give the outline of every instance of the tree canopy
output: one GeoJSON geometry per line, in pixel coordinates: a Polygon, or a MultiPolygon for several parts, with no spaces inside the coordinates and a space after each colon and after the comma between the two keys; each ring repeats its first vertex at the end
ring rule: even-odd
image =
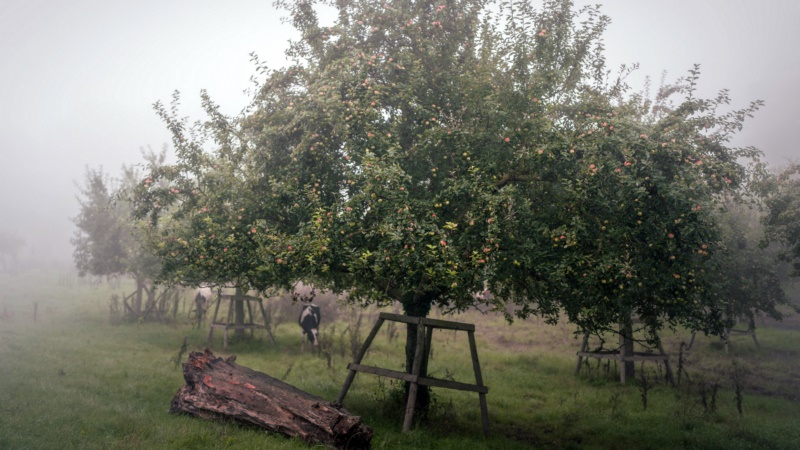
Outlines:
{"type": "Polygon", "coordinates": [[[745,187],[751,170],[741,162],[759,156],[758,150],[730,148],[730,139],[760,102],[740,110],[724,111],[729,99],[725,90],[716,99],[696,99],[697,67],[689,76],[659,90],[654,100],[630,92],[624,81],[625,69],[613,77],[604,65],[602,34],[609,21],[595,6],[575,9],[569,0],[546,0],[538,10],[528,2],[441,1],[330,1],[339,15],[332,26],[320,25],[313,1],[278,2],[302,37],[289,48],[290,65],[280,69],[258,68],[263,80],[248,109],[239,117],[225,117],[204,93],[203,101],[209,119],[192,126],[178,116],[177,96],[171,108],[155,106],[173,134],[178,163],[157,168],[136,187],[137,215],[151,217],[150,244],[161,260],[162,280],[239,281],[262,290],[303,280],[339,292],[348,291],[350,300],[364,304],[399,301],[408,315],[426,316],[433,305],[455,312],[481,304],[525,318],[534,313],[555,323],[563,312],[584,331],[607,331],[636,314],[652,333],[667,324],[720,333],[725,323],[724,306],[714,291],[714,265],[708,261],[721,245],[721,229],[713,213],[721,194],[745,187]]]}
{"type": "Polygon", "coordinates": [[[777,243],[768,246],[762,245],[765,234],[762,222],[763,214],[760,210],[750,205],[738,203],[729,198],[723,202],[724,208],[718,213],[723,232],[723,237],[720,243],[721,249],[715,256],[715,262],[718,266],[715,290],[725,308],[725,317],[748,321],[752,326],[757,315],[764,314],[779,320],[783,317],[779,307],[789,302],[782,285],[777,255],[781,252],[782,246],[777,243]]]}
{"type": "Polygon", "coordinates": [[[766,229],[768,239],[782,244],[786,247],[780,256],[783,260],[792,264],[793,270],[792,275],[796,277],[800,276],[800,163],[792,163],[766,185],[766,205],[768,209],[763,221],[766,229]]]}

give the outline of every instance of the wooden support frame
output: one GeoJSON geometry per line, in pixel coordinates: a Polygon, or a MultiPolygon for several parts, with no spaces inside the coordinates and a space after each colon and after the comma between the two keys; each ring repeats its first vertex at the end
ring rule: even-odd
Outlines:
{"type": "Polygon", "coordinates": [[[338,405],[342,403],[357,373],[362,372],[402,380],[410,383],[408,401],[406,405],[403,426],[403,432],[409,431],[413,422],[413,417],[419,385],[459,390],[478,393],[481,412],[482,427],[485,436],[489,436],[489,423],[486,396],[488,389],[483,383],[474,334],[475,326],[471,324],[387,313],[380,313],[376,323],[354,359],[348,366],[349,372],[337,399],[338,405]],[[421,369],[427,362],[430,351],[432,332],[435,328],[444,329],[466,331],[468,335],[472,363],[476,382],[472,384],[420,376],[421,369]],[[382,325],[386,320],[418,325],[417,332],[417,341],[411,373],[397,371],[360,364],[382,325]]]}
{"type": "Polygon", "coordinates": [[[263,299],[260,297],[244,295],[238,296],[230,294],[224,294],[218,293],[213,316],[211,320],[207,341],[207,346],[211,349],[214,330],[218,328],[223,330],[223,349],[227,349],[228,343],[229,330],[233,329],[235,330],[239,329],[250,330],[251,336],[253,335],[255,329],[265,329],[272,343],[276,342],[263,303],[263,299]],[[238,325],[232,323],[234,310],[234,300],[239,299],[243,300],[247,306],[245,310],[245,323],[238,325]],[[228,306],[227,317],[225,321],[217,321],[221,304],[227,300],[228,306]],[[264,323],[257,323],[253,313],[252,303],[256,303],[259,307],[255,310],[261,314],[264,323]]]}
{"type": "MultiPolygon", "coordinates": [[[[584,358],[591,358],[615,360],[623,363],[627,361],[651,361],[655,362],[662,361],[664,362],[667,378],[670,384],[675,385],[668,354],[664,350],[662,344],[658,342],[657,347],[659,353],[634,352],[631,354],[627,354],[622,341],[623,337],[620,335],[620,345],[619,350],[588,351],[589,345],[589,333],[585,333],[581,348],[577,353],[578,358],[574,373],[577,375],[580,371],[582,362],[584,358]]],[[[620,367],[620,380],[621,384],[625,384],[627,380],[624,367],[620,367]]]]}
{"type": "MultiPolygon", "coordinates": [[[[143,320],[146,320],[151,312],[154,311],[156,315],[158,320],[163,322],[165,318],[165,311],[166,313],[165,305],[167,296],[172,295],[172,291],[169,287],[156,295],[152,295],[155,297],[152,302],[148,302],[149,304],[142,317],[143,320]]],[[[145,289],[150,297],[150,290],[145,286],[145,289]]],[[[152,288],[155,290],[155,287],[152,288]]]]}
{"type": "Polygon", "coordinates": [[[132,303],[135,295],[136,295],[136,291],[135,291],[130,294],[125,296],[124,295],[122,302],[126,310],[127,314],[131,314],[131,316],[134,312],[133,308],[128,302],[130,299],[132,303]]]}
{"type": "MultiPolygon", "coordinates": [[[[739,329],[727,328],[722,335],[722,339],[724,343],[725,353],[729,353],[729,345],[731,334],[751,336],[757,349],[760,349],[760,344],[757,338],[756,331],[755,321],[751,320],[747,329],[743,330],[739,329]]],[[[687,347],[687,351],[691,349],[696,337],[696,331],[692,331],[690,342],[687,347]]]]}
{"type": "Polygon", "coordinates": [[[726,354],[729,353],[729,346],[730,338],[731,334],[743,335],[747,335],[751,336],[756,347],[756,348],[760,349],[760,345],[756,335],[755,327],[751,327],[746,330],[742,330],[734,329],[730,328],[726,330],[723,336],[725,351],[726,354]]]}

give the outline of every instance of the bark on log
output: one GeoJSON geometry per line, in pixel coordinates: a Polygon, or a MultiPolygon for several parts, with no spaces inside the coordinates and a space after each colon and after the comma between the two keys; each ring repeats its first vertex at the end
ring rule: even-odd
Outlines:
{"type": "Polygon", "coordinates": [[[263,428],[269,431],[299,438],[310,444],[321,444],[338,448],[369,448],[373,432],[358,416],[354,416],[341,407],[267,375],[235,363],[232,357],[227,360],[214,356],[207,348],[204,353],[192,352],[182,369],[186,383],[174,396],[170,409],[170,413],[184,413],[212,420],[232,420],[239,423],[263,428]]]}

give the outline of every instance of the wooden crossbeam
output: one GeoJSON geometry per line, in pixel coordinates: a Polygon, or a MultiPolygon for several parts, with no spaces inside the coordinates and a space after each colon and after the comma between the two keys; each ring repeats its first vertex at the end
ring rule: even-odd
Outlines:
{"type": "Polygon", "coordinates": [[[668,360],[670,355],[664,354],[656,354],[636,352],[631,355],[622,355],[616,351],[601,351],[593,352],[581,351],[576,354],[580,357],[590,357],[600,359],[609,359],[623,361],[649,361],[668,360]]]}
{"type": "Polygon", "coordinates": [[[426,318],[415,317],[383,312],[378,315],[381,318],[398,322],[414,324],[419,324],[435,328],[468,331],[475,331],[475,327],[474,324],[470,324],[457,322],[426,318]]]}
{"type": "Polygon", "coordinates": [[[261,302],[261,297],[245,295],[237,296],[234,294],[221,294],[220,293],[219,298],[225,300],[233,300],[240,299],[248,302],[251,301],[261,302]]]}
{"type": "Polygon", "coordinates": [[[401,380],[428,386],[473,392],[486,394],[488,391],[488,387],[429,377],[415,376],[409,373],[371,366],[350,363],[347,369],[401,380]]]}

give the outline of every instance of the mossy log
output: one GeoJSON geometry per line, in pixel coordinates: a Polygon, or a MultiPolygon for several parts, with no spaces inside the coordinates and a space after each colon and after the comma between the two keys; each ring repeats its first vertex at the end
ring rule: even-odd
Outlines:
{"type": "Polygon", "coordinates": [[[284,382],[235,363],[233,357],[226,359],[215,357],[207,348],[204,353],[192,352],[183,367],[183,372],[186,383],[174,396],[170,409],[170,413],[182,413],[213,420],[231,420],[241,424],[259,427],[272,432],[300,438],[310,444],[320,444],[338,448],[369,448],[373,432],[358,416],[354,416],[340,406],[308,393],[284,382]]]}

